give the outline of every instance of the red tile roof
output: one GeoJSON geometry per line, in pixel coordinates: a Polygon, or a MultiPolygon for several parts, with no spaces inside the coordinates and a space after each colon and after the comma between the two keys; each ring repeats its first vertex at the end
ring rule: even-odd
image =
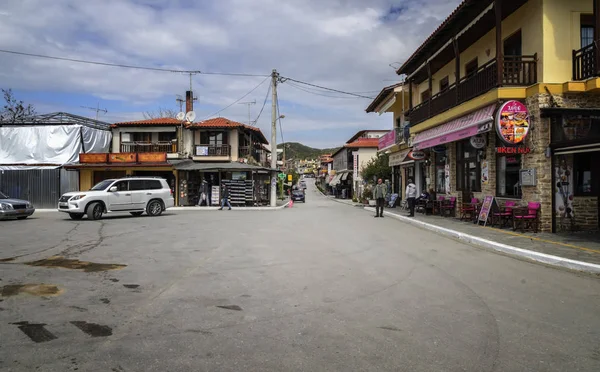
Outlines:
{"type": "Polygon", "coordinates": [[[237,128],[246,129],[255,132],[259,137],[263,143],[267,144],[268,142],[266,138],[258,127],[256,127],[241,123],[225,118],[220,117],[216,118],[209,119],[199,122],[188,125],[188,127],[193,128],[213,128],[217,129],[226,128],[237,128]]]}
{"type": "Polygon", "coordinates": [[[153,119],[147,119],[135,121],[121,122],[115,123],[111,125],[111,127],[130,126],[151,126],[155,125],[160,126],[166,126],[181,125],[181,121],[174,118],[155,118],[153,119]]]}
{"type": "Polygon", "coordinates": [[[348,143],[343,147],[352,148],[377,148],[379,144],[379,138],[359,138],[353,142],[349,143],[348,143]]]}

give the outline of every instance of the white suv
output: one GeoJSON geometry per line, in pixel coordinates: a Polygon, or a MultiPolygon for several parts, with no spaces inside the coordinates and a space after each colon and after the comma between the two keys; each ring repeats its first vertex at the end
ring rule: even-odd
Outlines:
{"type": "Polygon", "coordinates": [[[101,219],[103,213],[116,212],[128,212],[135,216],[139,216],[145,211],[150,216],[158,216],[166,209],[174,206],[174,200],[171,189],[165,179],[152,177],[128,177],[126,178],[105,180],[97,184],[89,191],[65,193],[59,200],[58,210],[69,214],[72,219],[79,220],[85,215],[91,220],[101,219]]]}

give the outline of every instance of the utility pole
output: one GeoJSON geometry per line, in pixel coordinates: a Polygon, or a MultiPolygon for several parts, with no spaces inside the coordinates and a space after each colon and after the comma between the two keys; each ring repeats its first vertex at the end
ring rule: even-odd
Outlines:
{"type": "Polygon", "coordinates": [[[99,112],[107,113],[107,110],[105,109],[100,109],[99,106],[99,101],[96,108],[92,107],[84,106],[80,106],[81,108],[85,108],[94,111],[96,111],[96,121],[98,121],[99,112]]]}
{"type": "MultiPolygon", "coordinates": [[[[271,80],[272,100],[272,113],[271,122],[272,126],[271,131],[271,166],[272,170],[277,169],[277,142],[276,135],[277,113],[277,80],[279,75],[276,69],[273,69],[271,74],[272,82],[271,80]]],[[[272,176],[271,180],[270,207],[276,207],[277,198],[276,181],[276,177],[272,176]]]]}
{"type": "Polygon", "coordinates": [[[238,103],[241,104],[246,104],[248,107],[248,124],[251,125],[252,125],[251,114],[251,110],[250,106],[256,104],[256,100],[252,100],[254,101],[242,102],[238,103]]]}

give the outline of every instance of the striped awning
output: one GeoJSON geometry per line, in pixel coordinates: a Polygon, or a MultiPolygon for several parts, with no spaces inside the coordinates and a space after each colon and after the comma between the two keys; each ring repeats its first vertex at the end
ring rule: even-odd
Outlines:
{"type": "Polygon", "coordinates": [[[493,116],[497,105],[493,104],[466,115],[450,121],[436,127],[416,134],[413,143],[414,149],[419,150],[432,147],[443,144],[456,141],[482,133],[489,132],[492,128],[493,116]]]}

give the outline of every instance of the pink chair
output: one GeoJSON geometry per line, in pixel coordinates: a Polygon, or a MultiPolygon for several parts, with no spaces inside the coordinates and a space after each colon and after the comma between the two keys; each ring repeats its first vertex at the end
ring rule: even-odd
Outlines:
{"type": "Polygon", "coordinates": [[[529,202],[527,208],[513,208],[513,230],[518,230],[516,229],[520,226],[523,233],[527,227],[533,229],[534,233],[538,233],[539,223],[539,211],[541,207],[541,203],[537,202],[529,202]]]}
{"type": "Polygon", "coordinates": [[[444,217],[449,216],[455,216],[456,198],[457,197],[451,197],[447,203],[442,204],[441,209],[441,211],[444,217]]]}
{"type": "Polygon", "coordinates": [[[513,209],[516,205],[516,201],[506,201],[504,207],[500,211],[492,213],[492,226],[493,228],[497,222],[498,226],[502,228],[509,224],[508,223],[512,221],[513,217],[513,209]]]}

